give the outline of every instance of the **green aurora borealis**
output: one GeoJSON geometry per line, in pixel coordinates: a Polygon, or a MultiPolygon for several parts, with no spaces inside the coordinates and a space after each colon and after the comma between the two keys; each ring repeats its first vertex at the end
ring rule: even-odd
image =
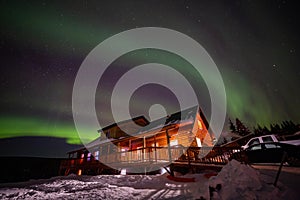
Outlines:
{"type": "MultiPolygon", "coordinates": [[[[0,138],[6,138],[24,136],[47,136],[65,138],[68,144],[81,144],[72,121],[71,99],[72,89],[77,70],[85,57],[95,46],[108,37],[125,30],[137,27],[150,26],[164,27],[177,30],[190,36],[204,46],[217,65],[223,77],[226,89],[228,106],[227,111],[228,117],[233,118],[238,117],[251,128],[257,124],[266,125],[284,120],[293,120],[298,123],[300,106],[299,97],[300,73],[298,64],[299,54],[299,35],[296,24],[296,11],[293,5],[274,2],[269,4],[258,1],[254,3],[235,1],[235,3],[200,3],[187,1],[169,2],[152,1],[151,3],[131,2],[102,2],[70,1],[65,3],[45,1],[31,3],[25,2],[1,1],[1,52],[2,56],[1,73],[1,91],[0,138]]],[[[168,55],[145,51],[140,53],[135,51],[130,57],[132,63],[142,63],[153,58],[157,61],[171,65],[183,72],[201,89],[201,81],[184,61],[168,55]]],[[[111,87],[110,83],[108,88],[104,88],[102,93],[97,96],[97,103],[102,104],[109,98],[111,87]]],[[[103,111],[99,115],[103,121],[109,123],[111,116],[103,111]]],[[[87,129],[87,140],[93,139],[96,131],[87,129]]],[[[142,102],[136,103],[137,114],[148,102],[142,102]]],[[[135,41],[126,41],[123,45],[127,45],[135,41]]],[[[116,65],[122,65],[120,60],[116,65]]]]}

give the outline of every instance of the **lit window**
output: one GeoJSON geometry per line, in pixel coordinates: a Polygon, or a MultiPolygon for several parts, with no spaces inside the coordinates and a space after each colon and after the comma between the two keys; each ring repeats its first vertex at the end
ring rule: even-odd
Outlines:
{"type": "Polygon", "coordinates": [[[197,146],[199,147],[203,147],[202,146],[200,138],[196,137],[197,146]]]}
{"type": "Polygon", "coordinates": [[[120,174],[122,175],[126,175],[126,169],[122,169],[120,174]]]}
{"type": "Polygon", "coordinates": [[[87,157],[87,161],[90,161],[91,159],[91,153],[88,153],[87,157]]]}
{"type": "Polygon", "coordinates": [[[121,156],[126,156],[125,151],[127,150],[123,148],[121,149],[121,153],[122,151],[121,156]]]}
{"type": "Polygon", "coordinates": [[[202,131],[203,128],[201,123],[198,119],[198,129],[201,129],[202,131]]]}
{"type": "Polygon", "coordinates": [[[95,151],[94,154],[94,156],[96,160],[99,160],[99,151],[95,151]]]}
{"type": "Polygon", "coordinates": [[[159,145],[159,143],[154,144],[156,143],[154,143],[150,146],[155,147],[155,146],[158,147],[159,145]]]}
{"type": "Polygon", "coordinates": [[[173,146],[178,145],[178,140],[171,140],[170,142],[170,146],[173,146]]]}

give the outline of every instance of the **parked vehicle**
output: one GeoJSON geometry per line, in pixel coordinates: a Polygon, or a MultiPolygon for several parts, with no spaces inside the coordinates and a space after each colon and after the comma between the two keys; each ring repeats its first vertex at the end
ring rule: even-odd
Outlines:
{"type": "Polygon", "coordinates": [[[286,162],[290,165],[299,165],[300,163],[300,146],[278,142],[270,142],[268,143],[264,143],[254,144],[250,146],[242,152],[248,163],[280,163],[282,160],[284,152],[288,153],[287,154],[286,159],[284,162],[286,162]]]}
{"type": "Polygon", "coordinates": [[[251,138],[246,144],[242,146],[242,150],[243,148],[244,150],[253,145],[258,144],[267,143],[271,143],[275,142],[289,144],[297,146],[300,146],[300,140],[280,140],[273,134],[271,135],[267,135],[251,138]]]}

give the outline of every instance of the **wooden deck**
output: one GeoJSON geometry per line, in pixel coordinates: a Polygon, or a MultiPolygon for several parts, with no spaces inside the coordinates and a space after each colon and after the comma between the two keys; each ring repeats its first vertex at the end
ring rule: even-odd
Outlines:
{"type": "Polygon", "coordinates": [[[227,147],[214,147],[213,149],[205,147],[191,147],[187,148],[182,146],[178,146],[174,147],[164,147],[156,148],[156,152],[152,147],[143,148],[135,150],[122,152],[117,152],[106,155],[102,155],[98,161],[94,157],[85,158],[67,159],[62,161],[60,169],[60,175],[66,175],[71,173],[82,174],[88,174],[92,175],[101,174],[119,174],[121,169],[145,169],[144,171],[156,170],[159,168],[171,165],[175,168],[186,168],[192,170],[192,171],[202,169],[220,169],[232,158],[243,160],[243,156],[240,149],[227,147]]]}

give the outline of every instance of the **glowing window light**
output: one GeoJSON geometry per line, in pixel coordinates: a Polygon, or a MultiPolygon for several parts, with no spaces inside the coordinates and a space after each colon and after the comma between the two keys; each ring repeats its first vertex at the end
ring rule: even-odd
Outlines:
{"type": "Polygon", "coordinates": [[[91,153],[88,153],[87,157],[87,161],[90,161],[91,159],[91,153]]]}
{"type": "Polygon", "coordinates": [[[122,148],[121,151],[121,153],[122,151],[121,156],[126,156],[126,152],[125,154],[126,149],[122,148]]]}
{"type": "Polygon", "coordinates": [[[170,146],[173,146],[178,145],[178,140],[171,140],[170,142],[170,146]]]}
{"type": "MultiPolygon", "coordinates": [[[[160,173],[160,174],[164,174],[168,172],[167,171],[165,168],[161,168],[160,173]]],[[[171,168],[167,167],[168,170],[171,170],[169,169],[171,168]]]]}
{"type": "Polygon", "coordinates": [[[96,160],[99,160],[99,151],[95,151],[94,154],[94,156],[96,160]]]}
{"type": "Polygon", "coordinates": [[[198,121],[197,119],[198,125],[198,129],[202,130],[203,129],[202,124],[199,119],[198,121]]]}
{"type": "Polygon", "coordinates": [[[126,175],[126,169],[121,169],[121,173],[119,174],[123,175],[126,175]]]}
{"type": "Polygon", "coordinates": [[[203,147],[202,146],[200,138],[196,137],[197,146],[199,147],[203,147]]]}

